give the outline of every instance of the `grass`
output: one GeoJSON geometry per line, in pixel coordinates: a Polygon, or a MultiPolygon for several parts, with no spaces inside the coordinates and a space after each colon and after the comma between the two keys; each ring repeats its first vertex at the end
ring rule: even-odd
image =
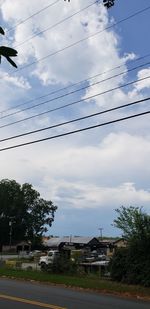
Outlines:
{"type": "Polygon", "coordinates": [[[92,276],[88,275],[83,277],[75,276],[63,275],[46,273],[38,271],[27,271],[3,268],[0,268],[0,276],[3,277],[7,277],[12,278],[29,280],[41,282],[46,283],[56,284],[60,284],[64,285],[68,287],[72,287],[95,290],[100,292],[113,294],[120,295],[145,299],[150,300],[150,288],[147,288],[139,286],[128,285],[115,282],[113,282],[110,280],[105,279],[101,279],[96,276],[92,276]]]}

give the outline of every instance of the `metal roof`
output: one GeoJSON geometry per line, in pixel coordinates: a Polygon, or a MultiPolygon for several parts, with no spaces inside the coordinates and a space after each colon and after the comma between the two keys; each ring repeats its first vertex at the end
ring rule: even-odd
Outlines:
{"type": "Polygon", "coordinates": [[[73,236],[66,236],[64,237],[54,237],[44,242],[44,244],[50,247],[58,247],[61,243],[65,243],[80,244],[87,244],[93,240],[95,240],[96,239],[98,243],[98,240],[94,237],[85,237],[77,236],[79,237],[73,236]]]}

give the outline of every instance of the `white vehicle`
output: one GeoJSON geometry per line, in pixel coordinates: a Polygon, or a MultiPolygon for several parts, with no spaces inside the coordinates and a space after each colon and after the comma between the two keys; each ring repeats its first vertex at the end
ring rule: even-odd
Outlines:
{"type": "Polygon", "coordinates": [[[39,257],[41,253],[41,251],[39,250],[36,250],[29,252],[28,256],[31,257],[39,257]]]}
{"type": "Polygon", "coordinates": [[[49,266],[53,264],[54,262],[60,255],[59,251],[54,250],[50,250],[50,252],[49,250],[46,256],[41,256],[39,262],[40,267],[41,265],[41,269],[45,269],[46,270],[49,266]]]}

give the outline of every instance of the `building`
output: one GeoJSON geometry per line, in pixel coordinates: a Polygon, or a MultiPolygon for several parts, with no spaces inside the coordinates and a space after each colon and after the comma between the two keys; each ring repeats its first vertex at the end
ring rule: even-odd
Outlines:
{"type": "Polygon", "coordinates": [[[100,240],[100,244],[101,252],[107,256],[107,257],[111,257],[114,253],[117,248],[123,248],[127,247],[127,241],[125,239],[121,238],[116,240],[112,239],[108,239],[100,240]]]}
{"type": "Polygon", "coordinates": [[[100,247],[98,246],[100,245],[99,240],[95,237],[90,237],[72,236],[68,236],[64,237],[53,237],[47,240],[45,240],[43,244],[49,249],[53,249],[60,250],[63,248],[64,249],[77,249],[75,250],[82,249],[88,249],[91,251],[95,250],[100,247]]]}
{"type": "Polygon", "coordinates": [[[1,250],[1,252],[10,252],[14,253],[25,252],[30,252],[31,248],[31,242],[29,241],[30,242],[25,241],[21,241],[23,242],[15,243],[11,244],[11,247],[9,243],[9,245],[2,245],[1,250]]]}

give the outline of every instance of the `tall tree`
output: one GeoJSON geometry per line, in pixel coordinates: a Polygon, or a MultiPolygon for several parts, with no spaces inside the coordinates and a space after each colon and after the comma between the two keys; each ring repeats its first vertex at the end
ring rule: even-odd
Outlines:
{"type": "Polygon", "coordinates": [[[114,221],[114,226],[122,230],[123,236],[128,242],[127,248],[120,249],[116,250],[111,262],[111,273],[112,279],[119,281],[123,281],[127,283],[141,284],[146,286],[150,286],[150,216],[141,209],[143,208],[135,207],[131,206],[127,208],[123,206],[121,208],[116,210],[118,217],[114,221]]]}
{"type": "Polygon", "coordinates": [[[9,243],[10,233],[10,223],[12,230],[12,238],[14,241],[27,240],[35,241],[35,239],[39,239],[52,223],[54,220],[54,215],[57,208],[52,201],[46,201],[40,197],[40,193],[33,189],[32,185],[27,183],[23,184],[22,186],[14,180],[9,180],[5,179],[0,182],[0,244],[9,243]]]}
{"type": "Polygon", "coordinates": [[[122,236],[128,240],[129,241],[135,240],[135,239],[139,240],[143,240],[148,237],[150,236],[150,216],[141,209],[143,208],[135,207],[131,206],[127,208],[123,206],[119,209],[115,209],[118,216],[114,221],[114,226],[122,230],[123,234],[122,236]]]}

